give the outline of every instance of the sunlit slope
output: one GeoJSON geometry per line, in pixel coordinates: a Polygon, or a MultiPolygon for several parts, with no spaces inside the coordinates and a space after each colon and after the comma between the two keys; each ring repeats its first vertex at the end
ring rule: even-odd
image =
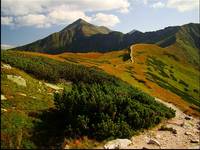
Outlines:
{"type": "Polygon", "coordinates": [[[65,53],[57,55],[52,55],[26,52],[27,54],[34,55],[40,55],[48,57],[62,61],[64,61],[82,64],[88,66],[95,66],[102,69],[108,73],[120,78],[125,81],[134,86],[135,86],[152,95],[173,103],[178,106],[184,111],[189,113],[198,114],[199,107],[199,76],[198,65],[193,65],[188,61],[186,56],[182,53],[182,49],[176,46],[175,44],[167,48],[162,48],[156,45],[150,44],[138,44],[131,47],[131,51],[127,49],[105,53],[65,53]],[[133,62],[131,62],[130,53],[132,58],[133,62]]]}
{"type": "Polygon", "coordinates": [[[114,75],[147,92],[153,95],[161,98],[167,101],[172,102],[181,107],[186,111],[191,109],[199,109],[195,106],[199,106],[199,75],[198,66],[191,65],[188,61],[186,56],[182,53],[182,49],[175,46],[176,45],[166,48],[162,48],[155,45],[147,44],[139,44],[132,47],[132,57],[133,61],[132,63],[129,57],[129,51],[125,50],[103,54],[99,53],[75,54],[71,53],[67,53],[59,55],[60,58],[64,58],[68,61],[79,63],[89,66],[95,66],[101,68],[107,72],[114,75]]]}
{"type": "Polygon", "coordinates": [[[174,93],[190,103],[195,105],[200,106],[199,97],[199,73],[198,66],[191,65],[184,55],[178,47],[175,47],[161,48],[155,45],[139,44],[141,45],[138,45],[132,46],[132,56],[134,60],[134,65],[138,68],[142,68],[140,77],[145,77],[145,79],[144,80],[148,82],[151,81],[158,84],[159,86],[168,90],[174,93]]]}
{"type": "MultiPolygon", "coordinates": [[[[2,86],[2,94],[7,98],[9,97],[9,103],[6,103],[8,100],[4,100],[4,117],[2,127],[4,133],[3,144],[2,148],[50,148],[57,141],[58,145],[63,138],[74,138],[86,136],[99,140],[106,140],[112,136],[115,138],[128,138],[135,134],[137,131],[151,127],[166,119],[174,117],[175,113],[172,109],[166,107],[160,103],[156,102],[153,97],[131,86],[126,82],[101,70],[101,69],[86,67],[73,62],[62,62],[50,58],[61,59],[62,56],[55,56],[45,55],[48,57],[40,56],[36,56],[37,54],[12,51],[3,51],[1,57],[3,62],[12,66],[12,67],[3,66],[4,75],[2,79],[4,86],[2,86]],[[23,113],[24,117],[20,115],[15,118],[15,114],[8,116],[10,111],[16,110],[23,113]],[[46,86],[55,89],[57,94],[54,95],[54,102],[52,103],[52,97],[53,93],[46,90],[46,86]],[[84,120],[80,120],[80,116],[87,117],[89,122],[86,129],[84,120]],[[20,69],[19,74],[10,71],[15,67],[20,69]],[[21,85],[23,83],[24,86],[17,88],[15,84],[16,82],[21,85]],[[21,92],[16,94],[21,96],[15,96],[15,90],[21,92]],[[7,79],[11,80],[14,82],[7,82],[7,79]],[[6,138],[13,141],[7,142],[6,138]],[[27,87],[23,82],[27,81],[27,87]],[[4,68],[12,68],[6,70],[4,68]],[[11,99],[9,95],[13,95],[11,99]],[[26,116],[28,120],[24,120],[26,116]],[[61,91],[56,91],[61,88],[61,91]],[[105,121],[107,126],[104,126],[105,121]],[[16,126],[13,130],[13,125],[16,126]],[[43,82],[50,82],[48,84],[43,82]]],[[[103,60],[111,59],[114,63],[118,63],[118,57],[126,62],[129,55],[124,55],[126,51],[114,54],[116,58],[112,59],[113,56],[111,52],[106,56],[100,56],[102,60],[98,63],[110,64],[111,62],[103,60]]],[[[93,54],[87,54],[84,58],[90,58],[93,54]]],[[[98,53],[95,58],[98,59],[98,53]]]]}
{"type": "MultiPolygon", "coordinates": [[[[47,115],[48,112],[55,109],[53,98],[54,98],[53,94],[55,90],[46,85],[44,81],[37,79],[21,70],[14,67],[8,68],[4,68],[1,66],[1,94],[6,98],[4,99],[1,98],[1,149],[28,149],[37,148],[37,146],[45,146],[58,144],[60,136],[60,129],[62,129],[62,124],[57,116],[53,115],[47,115]],[[23,86],[17,82],[25,80],[26,86],[23,86]],[[7,77],[12,76],[16,78],[17,83],[7,77]],[[57,124],[60,124],[59,131],[57,124]]],[[[1,65],[3,65],[2,61],[1,65]]]]}

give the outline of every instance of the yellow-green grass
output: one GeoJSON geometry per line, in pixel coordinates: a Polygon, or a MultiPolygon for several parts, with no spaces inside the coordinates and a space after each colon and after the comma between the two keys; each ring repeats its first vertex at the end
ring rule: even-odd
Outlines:
{"type": "Polygon", "coordinates": [[[7,99],[1,101],[1,149],[8,148],[37,148],[41,145],[47,145],[54,142],[57,137],[53,137],[50,133],[55,133],[61,129],[55,129],[58,119],[49,113],[49,117],[44,113],[49,111],[54,110],[53,94],[54,90],[46,86],[43,81],[38,80],[26,73],[16,68],[12,67],[11,69],[1,68],[1,92],[7,99]],[[11,80],[7,79],[7,75],[11,75],[20,76],[26,80],[26,87],[17,84],[11,80]]]}
{"type": "Polygon", "coordinates": [[[53,59],[86,65],[87,66],[94,66],[102,69],[108,73],[120,78],[125,81],[134,86],[150,94],[151,95],[172,103],[176,105],[180,108],[185,112],[192,115],[199,116],[198,108],[199,98],[199,78],[200,76],[197,67],[192,65],[188,63],[187,58],[182,51],[183,50],[176,45],[173,45],[167,48],[162,48],[156,45],[150,44],[139,44],[132,46],[132,55],[134,62],[129,59],[124,59],[124,56],[130,55],[130,51],[127,49],[105,53],[94,52],[88,53],[65,53],[57,55],[42,54],[40,53],[24,52],[31,55],[42,55],[53,59]],[[167,83],[168,83],[181,91],[186,93],[190,96],[196,99],[195,106],[191,101],[187,99],[182,97],[175,92],[165,87],[160,85],[154,81],[148,80],[149,76],[147,72],[150,72],[154,75],[162,79],[167,83]],[[174,81],[171,77],[167,78],[160,75],[158,70],[156,71],[150,66],[147,65],[149,57],[154,57],[158,60],[168,65],[164,67],[164,71],[169,75],[171,70],[177,81],[174,81]],[[182,80],[190,86],[186,87],[178,82],[182,80]],[[197,92],[192,91],[196,88],[197,92]],[[189,89],[186,92],[184,88],[189,89]],[[152,71],[148,71],[150,67],[152,71]]]}
{"type": "MultiPolygon", "coordinates": [[[[147,76],[146,72],[148,71],[147,60],[150,56],[152,56],[159,60],[168,65],[164,70],[169,75],[169,70],[173,71],[173,75],[177,78],[178,81],[175,81],[170,78],[166,78],[160,75],[157,71],[153,71],[153,73],[170,84],[178,89],[183,92],[185,92],[190,96],[194,97],[196,100],[196,104],[198,104],[199,100],[199,71],[192,65],[187,62],[185,56],[181,53],[181,49],[177,48],[176,46],[172,46],[168,48],[162,48],[155,45],[147,44],[139,44],[132,47],[132,53],[134,61],[135,62],[131,63],[130,59],[125,61],[120,56],[129,54],[128,50],[117,51],[106,53],[81,53],[77,54],[71,53],[66,53],[58,55],[58,57],[66,58],[67,60],[72,59],[76,60],[78,63],[83,64],[89,66],[95,66],[102,69],[107,72],[120,78],[134,86],[135,86],[152,95],[173,103],[179,107],[185,112],[190,114],[199,115],[198,111],[195,110],[199,108],[193,104],[188,100],[181,97],[174,92],[164,87],[159,86],[157,83],[147,80],[147,76]],[[185,81],[188,85],[188,91],[184,90],[185,86],[179,83],[179,79],[185,81]],[[169,57],[166,53],[178,57],[178,61],[173,58],[174,57],[169,57]],[[193,92],[195,88],[198,92],[193,92]],[[94,58],[91,56],[94,55],[94,58]]],[[[149,68],[153,69],[151,66],[149,68]]]]}

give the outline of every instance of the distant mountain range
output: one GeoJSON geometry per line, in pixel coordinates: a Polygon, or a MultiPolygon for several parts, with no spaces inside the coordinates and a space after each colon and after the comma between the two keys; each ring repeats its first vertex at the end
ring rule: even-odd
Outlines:
{"type": "Polygon", "coordinates": [[[168,27],[164,29],[153,32],[145,32],[145,33],[135,30],[133,30],[126,34],[121,33],[123,32],[114,31],[102,26],[96,26],[89,23],[81,19],[79,19],[73,23],[69,25],[59,32],[54,33],[42,39],[36,41],[32,43],[22,46],[14,48],[13,50],[18,50],[39,52],[52,54],[56,54],[66,52],[89,52],[93,51],[106,52],[115,50],[119,50],[127,47],[133,44],[142,43],[156,44],[162,47],[167,47],[176,43],[182,44],[184,48],[188,46],[196,49],[200,49],[200,44],[199,40],[200,36],[200,24],[192,23],[181,26],[168,27]]]}

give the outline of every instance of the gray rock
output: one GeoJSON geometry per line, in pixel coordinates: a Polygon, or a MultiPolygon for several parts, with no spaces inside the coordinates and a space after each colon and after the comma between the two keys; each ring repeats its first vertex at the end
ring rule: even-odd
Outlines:
{"type": "Polygon", "coordinates": [[[128,147],[132,142],[130,140],[126,139],[115,139],[117,140],[113,140],[108,142],[104,145],[104,149],[123,149],[128,147]]]}
{"type": "Polygon", "coordinates": [[[185,120],[191,120],[193,118],[190,116],[185,116],[185,120]]]}
{"type": "Polygon", "coordinates": [[[172,132],[173,134],[177,134],[177,130],[173,128],[172,132]]]}
{"type": "Polygon", "coordinates": [[[2,111],[7,112],[7,109],[3,108],[1,108],[2,111]]]}
{"type": "Polygon", "coordinates": [[[7,98],[3,95],[1,93],[1,100],[7,100],[7,98]]]}
{"type": "Polygon", "coordinates": [[[34,96],[30,96],[31,98],[36,99],[38,98],[34,96]]]}
{"type": "Polygon", "coordinates": [[[193,136],[192,132],[187,131],[186,130],[185,135],[193,136]]]}
{"type": "Polygon", "coordinates": [[[8,64],[2,64],[2,67],[1,68],[9,69],[13,68],[8,64]]]}
{"type": "Polygon", "coordinates": [[[28,96],[24,93],[19,93],[19,95],[24,96],[28,96]]]}
{"type": "Polygon", "coordinates": [[[7,78],[12,81],[21,86],[25,86],[26,88],[26,80],[24,79],[20,76],[11,75],[7,75],[7,78]]]}
{"type": "Polygon", "coordinates": [[[66,144],[63,149],[70,149],[69,145],[67,144],[66,144]]]}
{"type": "Polygon", "coordinates": [[[60,87],[54,84],[49,83],[45,83],[45,85],[55,90],[63,90],[65,88],[61,87],[60,87]]]}
{"type": "Polygon", "coordinates": [[[195,138],[193,138],[189,140],[191,141],[189,142],[194,143],[199,143],[199,139],[195,138]]]}
{"type": "Polygon", "coordinates": [[[173,120],[167,121],[167,123],[172,124],[183,127],[185,124],[185,122],[184,121],[179,119],[177,119],[173,120]]]}
{"type": "Polygon", "coordinates": [[[150,139],[148,143],[146,144],[152,144],[160,146],[160,143],[155,139],[150,139]]]}

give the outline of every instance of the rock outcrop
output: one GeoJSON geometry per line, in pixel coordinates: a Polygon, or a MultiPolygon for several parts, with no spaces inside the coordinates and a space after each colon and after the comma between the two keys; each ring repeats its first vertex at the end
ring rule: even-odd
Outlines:
{"type": "Polygon", "coordinates": [[[26,80],[20,76],[11,75],[7,75],[7,78],[12,81],[21,86],[27,87],[26,86],[26,80]]]}
{"type": "Polygon", "coordinates": [[[132,142],[130,140],[126,139],[115,139],[117,140],[113,140],[108,142],[104,145],[104,149],[123,149],[128,147],[132,142]]]}

